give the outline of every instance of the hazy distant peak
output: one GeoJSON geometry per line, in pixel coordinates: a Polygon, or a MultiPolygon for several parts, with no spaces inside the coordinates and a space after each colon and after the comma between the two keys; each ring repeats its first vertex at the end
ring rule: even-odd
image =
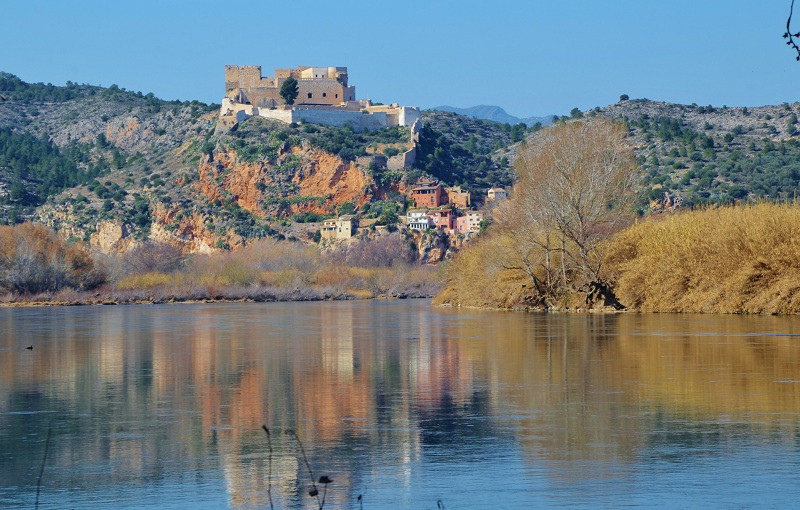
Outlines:
{"type": "Polygon", "coordinates": [[[508,114],[502,107],[494,105],[480,105],[467,108],[461,108],[444,105],[431,108],[429,109],[454,113],[475,118],[493,121],[501,123],[515,124],[524,123],[530,126],[534,125],[536,122],[540,122],[544,125],[550,124],[552,120],[552,116],[535,117],[521,118],[508,114]]]}

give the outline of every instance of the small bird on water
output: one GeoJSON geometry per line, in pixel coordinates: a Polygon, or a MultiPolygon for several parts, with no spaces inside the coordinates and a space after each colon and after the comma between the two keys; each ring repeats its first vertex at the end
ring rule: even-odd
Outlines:
{"type": "Polygon", "coordinates": [[[33,350],[33,345],[29,345],[31,346],[26,347],[27,350],[33,350]]]}

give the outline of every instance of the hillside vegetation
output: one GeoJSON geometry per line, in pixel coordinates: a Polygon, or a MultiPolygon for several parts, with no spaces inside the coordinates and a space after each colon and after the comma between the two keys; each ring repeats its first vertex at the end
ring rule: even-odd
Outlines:
{"type": "Polygon", "coordinates": [[[498,186],[508,188],[513,184],[515,177],[508,158],[503,153],[506,148],[523,140],[527,131],[535,132],[541,125],[529,129],[523,124],[512,125],[470,118],[453,113],[434,111],[426,111],[422,113],[423,125],[417,157],[414,167],[450,185],[459,185],[472,191],[479,202],[490,187],[498,186]]]}
{"type": "Polygon", "coordinates": [[[640,181],[644,193],[639,207],[642,212],[669,209],[676,205],[690,208],[699,205],[731,203],[751,199],[794,200],[800,185],[800,133],[798,129],[799,103],[773,106],[743,107],[681,105],[645,100],[628,100],[588,112],[583,115],[602,115],[627,121],[634,144],[634,152],[642,172],[640,181]]]}
{"type": "Polygon", "coordinates": [[[518,151],[515,166],[520,177],[513,196],[495,211],[496,223],[485,238],[458,253],[446,274],[446,289],[436,297],[436,302],[450,305],[537,309],[627,309],[656,312],[747,313],[797,313],[800,309],[800,205],[797,201],[757,202],[723,206],[695,204],[695,210],[677,209],[671,214],[657,214],[621,229],[632,218],[626,179],[633,176],[622,163],[632,157],[632,148],[621,147],[625,138],[600,136],[606,124],[596,116],[593,120],[562,123],[546,129],[518,151]]]}
{"type": "Polygon", "coordinates": [[[115,85],[107,88],[68,82],[65,87],[26,83],[11,74],[1,73],[0,86],[5,101],[0,102],[0,223],[13,224],[32,220],[53,228],[69,239],[86,241],[107,251],[123,251],[146,239],[169,243],[191,252],[235,249],[265,237],[312,242],[317,227],[303,225],[348,212],[359,212],[383,225],[396,223],[408,206],[407,191],[421,176],[439,177],[446,184],[460,184],[473,191],[478,203],[489,186],[510,186],[514,178],[507,159],[497,156],[496,150],[523,138],[525,129],[438,112],[425,112],[425,128],[418,147],[418,163],[415,167],[389,171],[379,160],[403,153],[413,147],[408,128],[393,128],[359,134],[351,129],[308,124],[288,125],[255,117],[237,124],[232,128],[217,126],[217,106],[195,102],[162,101],[152,95],[128,91],[115,85]]]}
{"type": "Polygon", "coordinates": [[[170,174],[180,166],[180,159],[176,153],[184,142],[214,128],[206,114],[217,108],[197,102],[162,101],[151,94],[127,91],[115,85],[105,88],[68,82],[65,87],[26,83],[7,73],[0,73],[0,90],[5,100],[0,103],[0,223],[17,223],[35,218],[37,207],[53,202],[57,194],[64,193],[58,200],[73,202],[82,207],[78,213],[49,225],[58,228],[64,226],[76,237],[88,240],[99,212],[110,213],[122,218],[142,212],[141,199],[136,204],[136,199],[141,193],[135,182],[143,176],[170,174]],[[108,194],[101,190],[94,200],[91,194],[102,178],[114,192],[108,194]]]}

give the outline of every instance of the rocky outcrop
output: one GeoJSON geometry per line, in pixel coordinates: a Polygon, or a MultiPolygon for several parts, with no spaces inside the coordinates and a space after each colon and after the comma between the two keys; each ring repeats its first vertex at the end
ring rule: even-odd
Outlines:
{"type": "Polygon", "coordinates": [[[251,213],[260,217],[277,216],[288,216],[300,212],[314,212],[322,214],[333,214],[345,201],[360,205],[368,200],[371,194],[373,181],[358,165],[327,152],[304,145],[283,149],[274,162],[259,161],[251,163],[241,161],[234,149],[223,149],[215,151],[213,157],[205,157],[199,166],[198,190],[210,201],[231,201],[251,213]]]}
{"type": "Polygon", "coordinates": [[[94,247],[105,253],[121,253],[130,249],[133,241],[130,236],[129,228],[125,224],[114,221],[108,221],[98,224],[96,232],[91,235],[90,240],[90,246],[94,247]]]}
{"type": "Polygon", "coordinates": [[[418,248],[418,260],[423,263],[434,264],[441,262],[452,257],[455,251],[450,242],[450,237],[445,233],[440,231],[432,232],[424,232],[420,233],[415,231],[415,243],[418,248]]]}

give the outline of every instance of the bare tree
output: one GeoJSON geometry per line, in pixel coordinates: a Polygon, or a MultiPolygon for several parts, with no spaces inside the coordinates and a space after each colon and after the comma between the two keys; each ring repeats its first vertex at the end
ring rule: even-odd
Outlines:
{"type": "Polygon", "coordinates": [[[602,241],[630,221],[632,203],[635,196],[635,167],[632,150],[626,140],[627,131],[622,123],[596,118],[591,120],[565,123],[543,130],[534,141],[521,147],[515,165],[519,178],[512,197],[498,212],[498,224],[510,240],[508,250],[513,253],[516,266],[530,276],[537,291],[545,295],[570,286],[576,287],[590,282],[608,288],[603,278],[603,257],[599,246],[602,241]]]}
{"type": "Polygon", "coordinates": [[[32,294],[44,292],[55,292],[67,287],[79,290],[92,289],[102,284],[106,278],[104,270],[96,265],[83,244],[68,245],[53,232],[44,227],[27,223],[13,227],[6,226],[0,227],[0,288],[19,294],[32,294]]]}
{"type": "Polygon", "coordinates": [[[795,39],[800,39],[800,32],[792,33],[790,28],[793,12],[794,0],[792,0],[790,8],[790,12],[787,21],[786,27],[786,31],[783,35],[783,38],[787,39],[786,44],[793,48],[797,53],[796,60],[800,62],[800,47],[797,43],[795,39]]]}
{"type": "Polygon", "coordinates": [[[168,273],[174,271],[179,268],[183,260],[183,254],[180,248],[164,243],[155,241],[147,241],[138,245],[124,256],[124,263],[126,271],[130,274],[143,274],[156,271],[168,273]]]}

